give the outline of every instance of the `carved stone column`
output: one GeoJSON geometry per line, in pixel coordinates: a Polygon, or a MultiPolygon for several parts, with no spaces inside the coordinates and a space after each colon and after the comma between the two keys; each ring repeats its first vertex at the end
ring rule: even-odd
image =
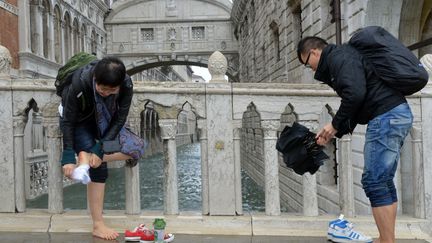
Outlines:
{"type": "Polygon", "coordinates": [[[201,151],[201,174],[202,180],[201,178],[202,190],[202,214],[204,215],[208,215],[209,213],[209,181],[208,162],[207,157],[208,159],[208,152],[207,148],[208,144],[207,131],[207,124],[206,120],[202,119],[197,120],[197,124],[199,131],[199,136],[201,151]]]}
{"type": "Polygon", "coordinates": [[[29,29],[30,23],[30,7],[29,2],[31,1],[23,0],[18,0],[19,17],[18,20],[19,42],[20,53],[21,52],[29,52],[30,50],[30,27],[29,29]]]}
{"type": "Polygon", "coordinates": [[[160,119],[159,124],[163,141],[164,165],[164,208],[165,214],[171,214],[171,215],[179,213],[178,196],[178,189],[177,166],[176,154],[177,150],[175,137],[177,129],[177,119],[160,119]]]}
{"type": "Polygon", "coordinates": [[[241,157],[240,159],[241,147],[240,141],[241,133],[241,129],[242,121],[240,120],[235,120],[234,122],[233,120],[234,135],[233,140],[234,138],[234,165],[235,187],[235,198],[236,212],[239,216],[243,214],[242,203],[242,195],[241,174],[241,157]]]}
{"type": "Polygon", "coordinates": [[[265,190],[265,207],[266,215],[272,216],[276,215],[280,215],[280,195],[279,178],[279,174],[278,153],[276,149],[277,136],[277,132],[280,126],[280,122],[277,120],[263,120],[261,124],[264,134],[264,162],[265,166],[264,170],[265,190]]]}
{"type": "Polygon", "coordinates": [[[351,135],[346,135],[338,140],[338,148],[339,164],[338,162],[339,170],[339,194],[340,192],[339,200],[339,204],[341,208],[341,212],[348,217],[354,216],[355,211],[354,204],[353,171],[351,156],[351,135]]]}
{"type": "Polygon", "coordinates": [[[61,135],[58,122],[58,117],[49,117],[44,119],[43,124],[45,128],[47,136],[47,142],[48,164],[48,211],[51,213],[63,213],[63,178],[62,169],[60,161],[60,157],[62,149],[61,135]]]}
{"type": "Polygon", "coordinates": [[[43,30],[43,24],[42,7],[38,4],[35,3],[30,6],[33,10],[34,16],[31,17],[33,17],[34,31],[32,31],[31,41],[32,43],[32,47],[34,47],[34,49],[32,48],[33,53],[40,56],[43,56],[43,34],[42,36],[43,30]]]}
{"type": "Polygon", "coordinates": [[[14,117],[13,127],[14,139],[14,153],[15,175],[15,196],[16,212],[24,212],[26,209],[25,186],[25,174],[24,153],[25,155],[24,148],[24,132],[25,126],[27,122],[27,117],[23,116],[14,117]]]}
{"type": "Polygon", "coordinates": [[[54,16],[52,13],[48,13],[48,36],[49,40],[48,45],[49,50],[48,51],[48,59],[54,62],[55,62],[55,30],[54,26],[55,26],[54,20],[55,22],[54,16]]]}

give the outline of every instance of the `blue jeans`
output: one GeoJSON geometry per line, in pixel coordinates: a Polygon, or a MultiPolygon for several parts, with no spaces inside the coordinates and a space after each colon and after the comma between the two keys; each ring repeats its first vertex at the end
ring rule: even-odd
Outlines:
{"type": "Polygon", "coordinates": [[[409,105],[407,103],[403,103],[389,111],[376,117],[368,122],[364,148],[364,169],[361,181],[365,192],[371,203],[371,207],[377,207],[390,205],[398,201],[397,194],[393,179],[397,168],[397,164],[400,156],[400,151],[403,144],[404,140],[412,126],[413,118],[409,105]]]}

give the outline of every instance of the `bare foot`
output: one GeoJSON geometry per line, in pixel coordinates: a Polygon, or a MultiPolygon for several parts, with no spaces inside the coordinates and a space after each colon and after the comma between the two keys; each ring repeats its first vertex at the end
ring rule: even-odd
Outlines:
{"type": "Polygon", "coordinates": [[[115,240],[119,235],[117,232],[110,228],[109,228],[103,224],[105,223],[100,223],[96,225],[94,225],[93,230],[93,235],[100,238],[108,240],[115,240]]]}
{"type": "Polygon", "coordinates": [[[378,239],[376,239],[372,242],[375,243],[380,243],[379,237],[378,239]]]}

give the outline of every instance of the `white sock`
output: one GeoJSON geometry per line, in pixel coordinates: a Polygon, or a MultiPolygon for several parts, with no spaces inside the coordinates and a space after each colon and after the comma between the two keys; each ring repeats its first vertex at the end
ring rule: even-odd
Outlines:
{"type": "Polygon", "coordinates": [[[83,184],[88,184],[91,180],[89,174],[89,170],[90,166],[87,164],[83,164],[74,169],[73,173],[72,174],[72,179],[76,181],[80,182],[83,184]]]}

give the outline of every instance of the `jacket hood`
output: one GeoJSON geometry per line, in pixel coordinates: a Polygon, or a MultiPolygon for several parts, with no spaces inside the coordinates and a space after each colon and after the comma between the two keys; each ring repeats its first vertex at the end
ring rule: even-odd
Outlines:
{"type": "Polygon", "coordinates": [[[333,44],[329,44],[322,50],[320,58],[317,69],[314,76],[315,79],[323,82],[333,87],[332,82],[331,76],[328,63],[328,58],[330,54],[336,47],[337,46],[333,44]]]}

